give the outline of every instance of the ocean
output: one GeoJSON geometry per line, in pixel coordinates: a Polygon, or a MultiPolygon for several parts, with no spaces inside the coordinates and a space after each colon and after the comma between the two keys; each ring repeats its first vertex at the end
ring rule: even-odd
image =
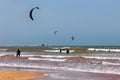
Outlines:
{"type": "Polygon", "coordinates": [[[89,47],[91,46],[85,47],[72,47],[56,46],[48,47],[50,46],[44,47],[38,47],[40,46],[35,47],[29,46],[31,47],[20,47],[16,46],[18,47],[0,47],[0,69],[3,70],[22,70],[31,71],[42,72],[46,74],[47,76],[47,77],[40,79],[34,79],[37,80],[120,80],[120,47],[89,47]],[[18,56],[16,59],[16,52],[17,48],[20,48],[21,52],[21,57],[19,58],[18,56]],[[70,53],[66,53],[66,49],[67,47],[70,51],[70,53]],[[60,54],[60,50],[58,49],[62,49],[62,51],[60,54]],[[80,48],[80,52],[79,50],[80,48]]]}

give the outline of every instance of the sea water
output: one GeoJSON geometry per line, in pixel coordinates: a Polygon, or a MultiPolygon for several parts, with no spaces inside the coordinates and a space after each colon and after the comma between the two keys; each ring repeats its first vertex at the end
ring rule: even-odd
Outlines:
{"type": "MultiPolygon", "coordinates": [[[[75,53],[73,52],[68,54],[64,53],[55,52],[22,52],[21,55],[21,57],[27,57],[25,60],[17,59],[8,58],[4,59],[0,59],[0,69],[8,69],[23,70],[34,71],[43,72],[49,76],[43,79],[36,79],[39,80],[107,80],[105,79],[100,77],[99,74],[114,75],[120,76],[120,53],[113,52],[107,53],[109,52],[102,52],[84,53],[75,53]],[[98,77],[92,76],[98,73],[98,77]],[[86,74],[89,75],[89,76],[86,77],[86,74]],[[84,75],[85,76],[80,76],[80,75],[84,75]],[[82,58],[82,59],[79,58],[83,57],[82,58]],[[90,74],[94,74],[92,75],[90,75],[90,74]]],[[[10,52],[2,51],[1,53],[0,51],[0,56],[9,55],[14,55],[15,57],[16,52],[10,52]]],[[[118,78],[117,80],[119,80],[118,78]]]]}

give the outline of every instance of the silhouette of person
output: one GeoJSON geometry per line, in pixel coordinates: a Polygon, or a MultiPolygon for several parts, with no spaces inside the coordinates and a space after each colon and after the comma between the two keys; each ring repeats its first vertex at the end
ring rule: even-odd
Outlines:
{"type": "Polygon", "coordinates": [[[67,48],[66,53],[69,53],[69,49],[68,50],[67,48]]]}
{"type": "Polygon", "coordinates": [[[17,48],[16,57],[20,57],[21,52],[19,48],[18,50],[17,48]]]}
{"type": "Polygon", "coordinates": [[[60,49],[60,54],[62,51],[62,49],[60,49]]]}

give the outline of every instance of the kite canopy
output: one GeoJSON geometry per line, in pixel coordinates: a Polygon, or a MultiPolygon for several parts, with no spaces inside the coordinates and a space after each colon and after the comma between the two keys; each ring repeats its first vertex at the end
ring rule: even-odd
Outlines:
{"type": "Polygon", "coordinates": [[[75,35],[72,35],[71,38],[73,40],[75,40],[75,35]]]}
{"type": "Polygon", "coordinates": [[[34,9],[39,9],[39,7],[34,7],[36,8],[32,8],[29,13],[29,16],[31,20],[34,20],[33,15],[33,14],[34,9]]]}
{"type": "Polygon", "coordinates": [[[54,33],[54,35],[56,35],[58,31],[59,30],[55,30],[54,33]]]}

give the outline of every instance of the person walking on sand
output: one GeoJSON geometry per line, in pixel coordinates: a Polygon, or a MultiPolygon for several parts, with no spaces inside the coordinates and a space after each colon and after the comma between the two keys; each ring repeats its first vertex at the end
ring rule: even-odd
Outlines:
{"type": "Polygon", "coordinates": [[[21,52],[19,48],[18,50],[17,48],[16,57],[20,57],[21,52]]]}

